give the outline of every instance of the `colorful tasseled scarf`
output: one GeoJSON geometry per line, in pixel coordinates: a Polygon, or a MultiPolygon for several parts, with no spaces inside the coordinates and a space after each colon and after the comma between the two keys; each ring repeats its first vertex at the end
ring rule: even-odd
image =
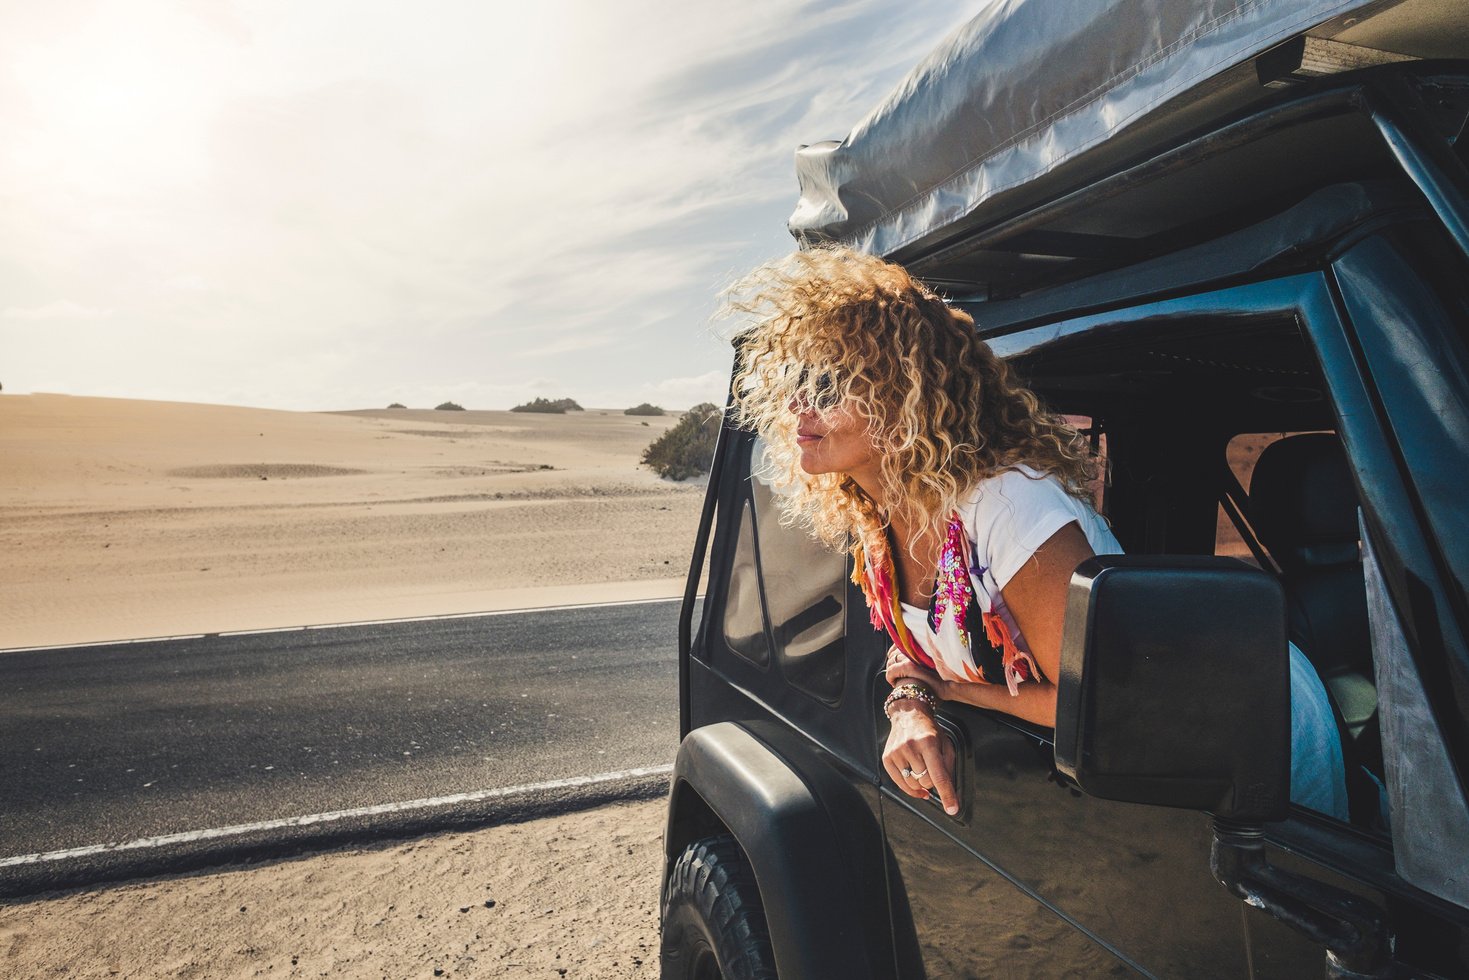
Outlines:
{"type": "Polygon", "coordinates": [[[862,588],[874,627],[884,629],[900,651],[916,662],[935,671],[943,680],[1006,684],[1013,696],[1019,684],[1037,675],[1032,657],[1017,647],[1004,620],[993,610],[994,602],[973,576],[983,574],[983,569],[971,568],[969,540],[959,515],[954,512],[949,520],[936,571],[934,597],[927,619],[934,638],[931,645],[922,643],[906,626],[897,589],[895,572],[886,533],[876,534],[859,543],[854,553],[853,581],[862,588]],[[975,650],[969,626],[975,613],[980,619],[988,649],[975,650]]]}

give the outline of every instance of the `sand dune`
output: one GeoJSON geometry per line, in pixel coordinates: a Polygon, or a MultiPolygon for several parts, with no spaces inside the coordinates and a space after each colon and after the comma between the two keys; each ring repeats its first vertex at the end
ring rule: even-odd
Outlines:
{"type": "Polygon", "coordinates": [[[219,406],[46,395],[0,397],[0,545],[10,557],[0,576],[7,599],[0,611],[0,648],[425,615],[680,594],[702,495],[698,486],[669,484],[637,464],[642,449],[677,420],[671,416],[645,419],[597,411],[556,416],[489,411],[385,411],[302,413],[219,406]]]}

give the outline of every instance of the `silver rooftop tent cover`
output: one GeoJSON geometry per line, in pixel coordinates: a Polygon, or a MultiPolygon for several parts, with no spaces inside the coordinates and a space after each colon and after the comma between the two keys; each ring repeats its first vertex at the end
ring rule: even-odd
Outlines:
{"type": "MultiPolygon", "coordinates": [[[[1378,12],[1392,13],[1398,2],[1379,0],[995,0],[912,72],[890,96],[843,139],[802,146],[795,157],[802,195],[788,227],[801,243],[837,240],[879,255],[902,257],[936,243],[944,231],[1000,219],[1060,186],[1075,186],[1119,159],[1258,100],[1266,93],[1249,70],[1251,58],[1303,32],[1356,44],[1403,43],[1414,30],[1363,34],[1360,25],[1378,12]]],[[[1437,7],[1464,15],[1462,0],[1409,0],[1409,8],[1437,7]]],[[[1433,51],[1401,52],[1433,57],[1433,51]]]]}

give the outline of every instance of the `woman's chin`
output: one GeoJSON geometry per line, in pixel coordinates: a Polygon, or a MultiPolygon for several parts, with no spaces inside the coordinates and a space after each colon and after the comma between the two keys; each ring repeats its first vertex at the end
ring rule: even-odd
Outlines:
{"type": "Polygon", "coordinates": [[[828,467],[822,465],[819,454],[811,450],[802,448],[799,465],[802,471],[811,476],[821,475],[830,471],[828,467]]]}

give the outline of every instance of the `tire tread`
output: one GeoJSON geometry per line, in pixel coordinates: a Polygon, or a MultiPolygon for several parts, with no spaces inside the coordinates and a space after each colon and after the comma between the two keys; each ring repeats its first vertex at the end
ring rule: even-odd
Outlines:
{"type": "Polygon", "coordinates": [[[663,910],[662,975],[665,980],[684,980],[690,965],[682,953],[689,938],[684,932],[695,925],[684,920],[691,918],[699,925],[718,961],[723,980],[775,980],[776,974],[764,910],[755,878],[737,842],[729,835],[698,840],[685,848],[674,864],[666,891],[663,910]]]}

